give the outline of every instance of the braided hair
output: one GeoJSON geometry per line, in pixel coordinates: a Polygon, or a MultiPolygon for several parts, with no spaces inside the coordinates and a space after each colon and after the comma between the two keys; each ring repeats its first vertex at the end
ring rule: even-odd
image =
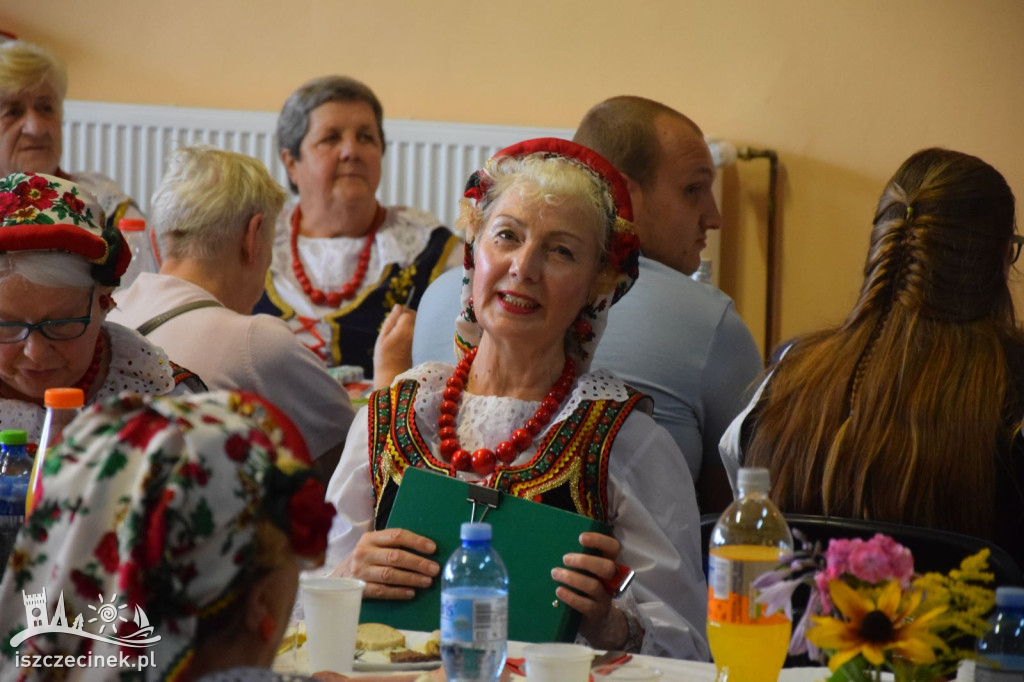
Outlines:
{"type": "Polygon", "coordinates": [[[1024,339],[1016,328],[1008,284],[1009,244],[1014,231],[1014,196],[1000,173],[977,157],[942,149],[926,149],[911,156],[886,185],[875,215],[861,294],[843,325],[797,339],[777,365],[758,406],[745,449],[745,464],[770,468],[776,500],[785,511],[874,519],[943,528],[984,536],[991,536],[996,460],[1007,453],[1024,409],[1020,388],[1023,377],[1015,370],[1024,354],[1024,339]],[[970,504],[948,504],[952,500],[971,500],[970,504]]]}

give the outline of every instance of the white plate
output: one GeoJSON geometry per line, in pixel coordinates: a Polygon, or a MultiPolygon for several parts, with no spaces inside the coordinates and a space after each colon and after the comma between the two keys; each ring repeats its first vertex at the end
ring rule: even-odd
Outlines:
{"type": "MultiPolygon", "coordinates": [[[[442,663],[439,659],[423,661],[392,663],[389,655],[391,650],[383,650],[379,651],[365,651],[354,663],[354,670],[361,672],[388,672],[433,670],[439,668],[442,663]]],[[[406,637],[406,648],[421,651],[431,636],[431,633],[414,631],[403,631],[406,637]]]]}
{"type": "Polygon", "coordinates": [[[438,669],[442,664],[441,660],[436,660],[394,663],[387,659],[386,652],[366,652],[361,658],[355,660],[354,665],[354,670],[360,672],[387,672],[410,671],[426,671],[438,669]],[[380,654],[382,653],[386,655],[377,660],[365,660],[368,654],[380,654]]]}

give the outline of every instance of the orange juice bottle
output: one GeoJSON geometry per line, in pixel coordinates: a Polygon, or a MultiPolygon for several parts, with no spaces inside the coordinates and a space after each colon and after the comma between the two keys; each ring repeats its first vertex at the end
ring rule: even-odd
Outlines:
{"type": "Polygon", "coordinates": [[[762,573],[777,568],[783,551],[792,551],[792,536],[783,516],[768,497],[769,473],[767,469],[742,468],[738,477],[739,496],[721,516],[712,533],[709,547],[708,586],[709,590],[707,636],[717,670],[717,682],[775,682],[784,663],[791,633],[791,623],[783,611],[765,616],[765,607],[755,602],[758,591],[751,585],[762,573]]]}
{"type": "Polygon", "coordinates": [[[84,394],[81,388],[50,388],[44,392],[44,402],[46,413],[42,430],[32,469],[26,500],[26,522],[41,498],[43,490],[43,467],[46,453],[60,442],[64,427],[73,419],[84,404],[84,394]]]}

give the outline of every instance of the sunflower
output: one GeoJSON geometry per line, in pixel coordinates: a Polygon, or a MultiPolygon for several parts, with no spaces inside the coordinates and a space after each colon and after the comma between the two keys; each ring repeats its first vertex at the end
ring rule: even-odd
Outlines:
{"type": "Polygon", "coordinates": [[[944,642],[929,631],[932,621],[946,608],[941,606],[913,619],[909,618],[921,603],[923,593],[919,590],[909,591],[904,607],[900,609],[902,595],[898,582],[892,581],[885,584],[876,600],[857,591],[841,580],[832,580],[829,584],[829,593],[836,608],[847,619],[841,620],[831,617],[813,616],[815,627],[808,631],[807,639],[822,649],[837,652],[829,659],[829,668],[834,671],[860,654],[872,665],[879,666],[885,662],[885,652],[891,651],[911,664],[930,664],[936,661],[934,648],[945,648],[944,642]]]}

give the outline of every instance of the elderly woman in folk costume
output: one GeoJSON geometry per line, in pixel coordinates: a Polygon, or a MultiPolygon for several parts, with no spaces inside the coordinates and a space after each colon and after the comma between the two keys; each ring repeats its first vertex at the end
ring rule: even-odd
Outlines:
{"type": "Polygon", "coordinates": [[[164,352],[133,331],[104,320],[115,303],[111,296],[132,257],[119,231],[104,224],[103,213],[90,196],[74,183],[52,176],[17,172],[0,180],[0,429],[26,429],[32,442],[38,439],[45,414],[42,402],[47,388],[76,387],[83,389],[86,404],[128,390],[144,394],[176,394],[204,388],[195,376],[169,362],[164,352]]]}
{"type": "Polygon", "coordinates": [[[389,312],[408,301],[413,309],[428,284],[441,272],[460,263],[460,241],[432,215],[407,206],[381,206],[376,198],[385,146],[381,103],[365,84],[348,77],[328,76],[308,81],[286,100],[278,121],[277,136],[290,187],[298,195],[287,203],[278,220],[272,267],[267,279],[266,295],[254,311],[278,315],[288,322],[297,336],[329,366],[359,365],[369,377],[373,370],[373,349],[380,329],[389,312]]]}
{"type": "Polygon", "coordinates": [[[502,150],[471,178],[459,221],[467,235],[462,313],[456,322],[455,343],[461,359],[457,367],[429,362],[399,376],[389,389],[379,391],[370,399],[369,415],[357,415],[340,464],[328,487],[328,497],[340,510],[332,534],[328,565],[339,562],[336,572],[365,579],[368,597],[408,599],[440,574],[432,540],[401,529],[383,529],[404,467],[417,466],[505,491],[515,478],[516,493],[609,523],[614,537],[584,532],[579,542],[599,554],[570,553],[553,571],[559,599],[582,613],[581,636],[594,646],[689,658],[708,657],[703,634],[707,595],[701,567],[698,511],[686,463],[671,437],[648,416],[648,401],[605,370],[590,371],[590,358],[604,327],[609,306],[628,290],[637,274],[638,243],[630,225],[631,209],[625,181],[607,161],[590,150],[565,140],[538,138],[502,150]],[[636,580],[623,599],[614,600],[600,581],[614,577],[616,557],[636,570],[636,580]],[[412,433],[408,443],[396,444],[388,433],[412,433]]]}
{"type": "Polygon", "coordinates": [[[323,501],[324,488],[313,472],[301,435],[282,412],[255,395],[227,391],[179,398],[115,397],[81,414],[65,431],[65,438],[49,458],[44,497],[21,534],[0,590],[4,645],[0,650],[0,680],[51,679],[54,669],[24,666],[26,655],[76,656],[76,665],[62,671],[75,680],[143,679],[154,680],[276,680],[269,669],[290,617],[301,569],[320,565],[334,509],[323,501]],[[85,618],[79,630],[106,636],[97,640],[71,632],[30,635],[12,651],[5,641],[28,627],[22,594],[37,595],[46,590],[48,626],[85,618]],[[159,638],[151,645],[121,648],[118,640],[133,641],[134,633],[145,626],[152,628],[145,640],[159,638]],[[114,657],[117,667],[85,666],[87,657],[114,657]],[[119,669],[121,652],[133,666],[145,655],[147,668],[119,669]],[[113,622],[103,607],[112,604],[118,609],[113,622]]]}

